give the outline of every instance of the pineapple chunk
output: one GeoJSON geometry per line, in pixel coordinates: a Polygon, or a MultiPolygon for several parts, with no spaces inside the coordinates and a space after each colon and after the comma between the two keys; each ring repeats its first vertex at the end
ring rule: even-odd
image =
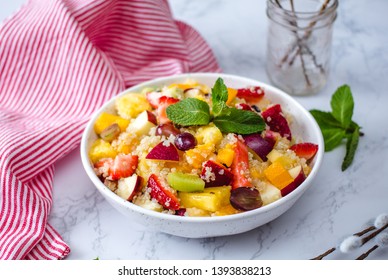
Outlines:
{"type": "Polygon", "coordinates": [[[278,159],[284,155],[280,152],[274,149],[267,155],[268,160],[272,162],[272,163],[276,161],[278,159]]]}
{"type": "Polygon", "coordinates": [[[281,198],[281,191],[276,187],[268,183],[263,183],[261,188],[260,191],[261,198],[263,202],[263,206],[271,203],[281,198]]]}
{"type": "Polygon", "coordinates": [[[96,133],[96,134],[100,134],[104,129],[115,123],[119,124],[120,129],[122,132],[126,130],[127,126],[129,125],[129,121],[120,117],[116,115],[108,114],[110,113],[102,112],[96,120],[94,124],[94,129],[96,133]]]}
{"type": "Polygon", "coordinates": [[[282,189],[288,185],[294,180],[289,173],[287,169],[284,168],[282,164],[276,161],[263,171],[268,180],[275,186],[281,190],[282,189]]]}
{"type": "Polygon", "coordinates": [[[223,186],[221,187],[213,187],[205,188],[203,192],[205,193],[209,193],[214,194],[216,195],[220,202],[220,206],[225,206],[229,204],[230,204],[231,187],[229,186],[223,186]]]}
{"type": "Polygon", "coordinates": [[[221,202],[219,198],[215,193],[207,193],[203,192],[199,193],[192,192],[194,193],[179,192],[179,197],[181,204],[182,207],[187,208],[191,208],[193,207],[207,211],[214,212],[218,210],[221,206],[221,202]]]}
{"type": "Polygon", "coordinates": [[[210,216],[210,213],[208,211],[200,209],[194,207],[192,208],[186,208],[186,215],[192,217],[206,217],[210,216]]]}
{"type": "Polygon", "coordinates": [[[186,160],[192,167],[197,168],[201,168],[203,162],[212,155],[215,149],[214,145],[210,144],[197,145],[195,148],[186,151],[184,155],[185,155],[186,160]]]}
{"type": "Polygon", "coordinates": [[[89,156],[90,160],[94,163],[98,162],[100,159],[105,158],[112,158],[116,157],[117,153],[115,149],[112,147],[110,143],[105,141],[101,139],[97,139],[92,145],[89,151],[89,156]]]}
{"type": "Polygon", "coordinates": [[[230,204],[227,205],[222,207],[213,214],[216,216],[225,216],[240,213],[240,211],[236,209],[230,204]]]}
{"type": "Polygon", "coordinates": [[[234,100],[237,95],[237,91],[238,92],[236,89],[232,88],[227,88],[228,92],[228,98],[226,102],[227,105],[230,105],[233,100],[234,100]]]}
{"type": "Polygon", "coordinates": [[[217,156],[217,161],[221,163],[221,164],[225,164],[226,166],[230,167],[233,161],[235,153],[233,149],[225,147],[226,148],[223,148],[219,149],[217,156]]]}
{"type": "Polygon", "coordinates": [[[146,110],[152,110],[151,106],[147,100],[145,96],[138,94],[127,94],[117,99],[116,104],[116,108],[119,115],[120,116],[125,119],[131,119],[136,117],[142,112],[146,110]]]}
{"type": "Polygon", "coordinates": [[[197,140],[199,144],[213,144],[214,146],[219,144],[223,138],[221,131],[213,124],[212,123],[208,125],[200,127],[197,131],[195,137],[197,140]]]}

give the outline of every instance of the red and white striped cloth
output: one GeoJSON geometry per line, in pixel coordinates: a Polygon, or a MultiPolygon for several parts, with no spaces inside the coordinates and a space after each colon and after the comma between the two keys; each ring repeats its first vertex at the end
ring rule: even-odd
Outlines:
{"type": "Polygon", "coordinates": [[[173,19],[166,0],[31,0],[14,15],[0,26],[0,236],[0,259],[62,259],[71,251],[61,237],[47,222],[52,202],[52,192],[54,171],[53,164],[79,144],[83,129],[92,112],[117,93],[134,84],[157,77],[186,72],[210,72],[219,71],[217,63],[209,47],[199,34],[189,26],[173,19]]]}

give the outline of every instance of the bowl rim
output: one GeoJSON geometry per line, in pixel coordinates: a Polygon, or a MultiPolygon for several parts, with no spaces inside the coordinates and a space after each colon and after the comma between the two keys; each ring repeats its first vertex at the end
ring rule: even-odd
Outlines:
{"type": "Polygon", "coordinates": [[[257,80],[232,74],[218,73],[200,73],[189,73],[167,76],[140,83],[124,90],[107,101],[97,110],[91,116],[83,132],[80,147],[81,160],[84,168],[88,176],[98,190],[108,196],[112,200],[121,206],[138,213],[158,219],[180,222],[202,223],[205,222],[224,222],[243,219],[269,212],[273,209],[281,206],[295,199],[295,201],[308,189],[319,170],[323,160],[324,148],[324,140],[320,128],[310,112],[292,97],[283,91],[275,87],[257,80]],[[94,131],[94,123],[97,117],[108,108],[112,106],[113,102],[119,97],[129,93],[138,91],[140,89],[151,86],[158,83],[163,83],[168,81],[191,78],[195,80],[203,78],[212,78],[217,79],[218,77],[236,80],[249,86],[254,85],[262,86],[265,90],[276,93],[285,102],[296,108],[303,113],[303,117],[307,118],[309,125],[309,129],[313,129],[313,133],[317,138],[318,150],[316,156],[315,161],[310,173],[302,184],[286,196],[279,199],[271,203],[256,209],[231,215],[222,216],[200,217],[190,217],[167,214],[146,209],[131,202],[127,201],[108,189],[100,180],[94,172],[89,160],[87,148],[89,135],[94,131]]]}

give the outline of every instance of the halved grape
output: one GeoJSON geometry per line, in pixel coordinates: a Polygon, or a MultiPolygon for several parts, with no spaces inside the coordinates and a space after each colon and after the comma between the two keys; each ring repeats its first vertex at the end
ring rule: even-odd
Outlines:
{"type": "Polygon", "coordinates": [[[233,189],[231,192],[230,201],[231,205],[236,209],[244,211],[247,211],[255,209],[261,207],[263,203],[260,194],[258,190],[254,188],[241,187],[239,188],[233,189]]]}
{"type": "Polygon", "coordinates": [[[121,132],[119,125],[117,123],[113,123],[113,124],[107,127],[100,133],[100,137],[104,140],[110,142],[114,140],[114,139],[118,137],[118,136],[121,132]]]}
{"type": "Polygon", "coordinates": [[[174,142],[178,150],[185,151],[193,148],[196,146],[197,142],[196,138],[190,133],[186,132],[185,132],[178,135],[177,136],[174,142]]]}

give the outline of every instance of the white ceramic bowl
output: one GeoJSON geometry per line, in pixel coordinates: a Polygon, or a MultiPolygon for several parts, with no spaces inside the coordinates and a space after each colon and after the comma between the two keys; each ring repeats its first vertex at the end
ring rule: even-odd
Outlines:
{"type": "Polygon", "coordinates": [[[248,231],[270,222],[288,210],[302,195],[311,185],[316,176],[322,161],[324,150],[323,138],[320,130],[312,115],[291,97],[282,91],[269,85],[254,80],[233,75],[214,73],[193,73],[167,77],[157,79],[137,85],[126,90],[110,100],[92,116],[84,132],[81,143],[81,154],[82,162],[86,172],[97,189],[110,204],[120,212],[129,218],[129,222],[137,222],[144,225],[150,230],[159,231],[178,236],[193,238],[210,237],[236,234],[248,231]],[[115,99],[119,96],[132,92],[138,92],[145,87],[159,86],[183,82],[189,78],[212,87],[217,77],[222,77],[227,86],[236,88],[254,85],[264,87],[267,97],[274,103],[280,103],[284,111],[290,113],[294,118],[291,128],[293,135],[301,136],[304,141],[316,143],[320,147],[312,163],[312,171],[304,182],[295,190],[288,195],[270,204],[254,210],[228,216],[210,217],[185,217],[165,214],[148,210],[124,200],[108,189],[95,174],[88,156],[88,151],[91,144],[97,137],[92,127],[98,115],[104,112],[113,112],[115,99]]]}

